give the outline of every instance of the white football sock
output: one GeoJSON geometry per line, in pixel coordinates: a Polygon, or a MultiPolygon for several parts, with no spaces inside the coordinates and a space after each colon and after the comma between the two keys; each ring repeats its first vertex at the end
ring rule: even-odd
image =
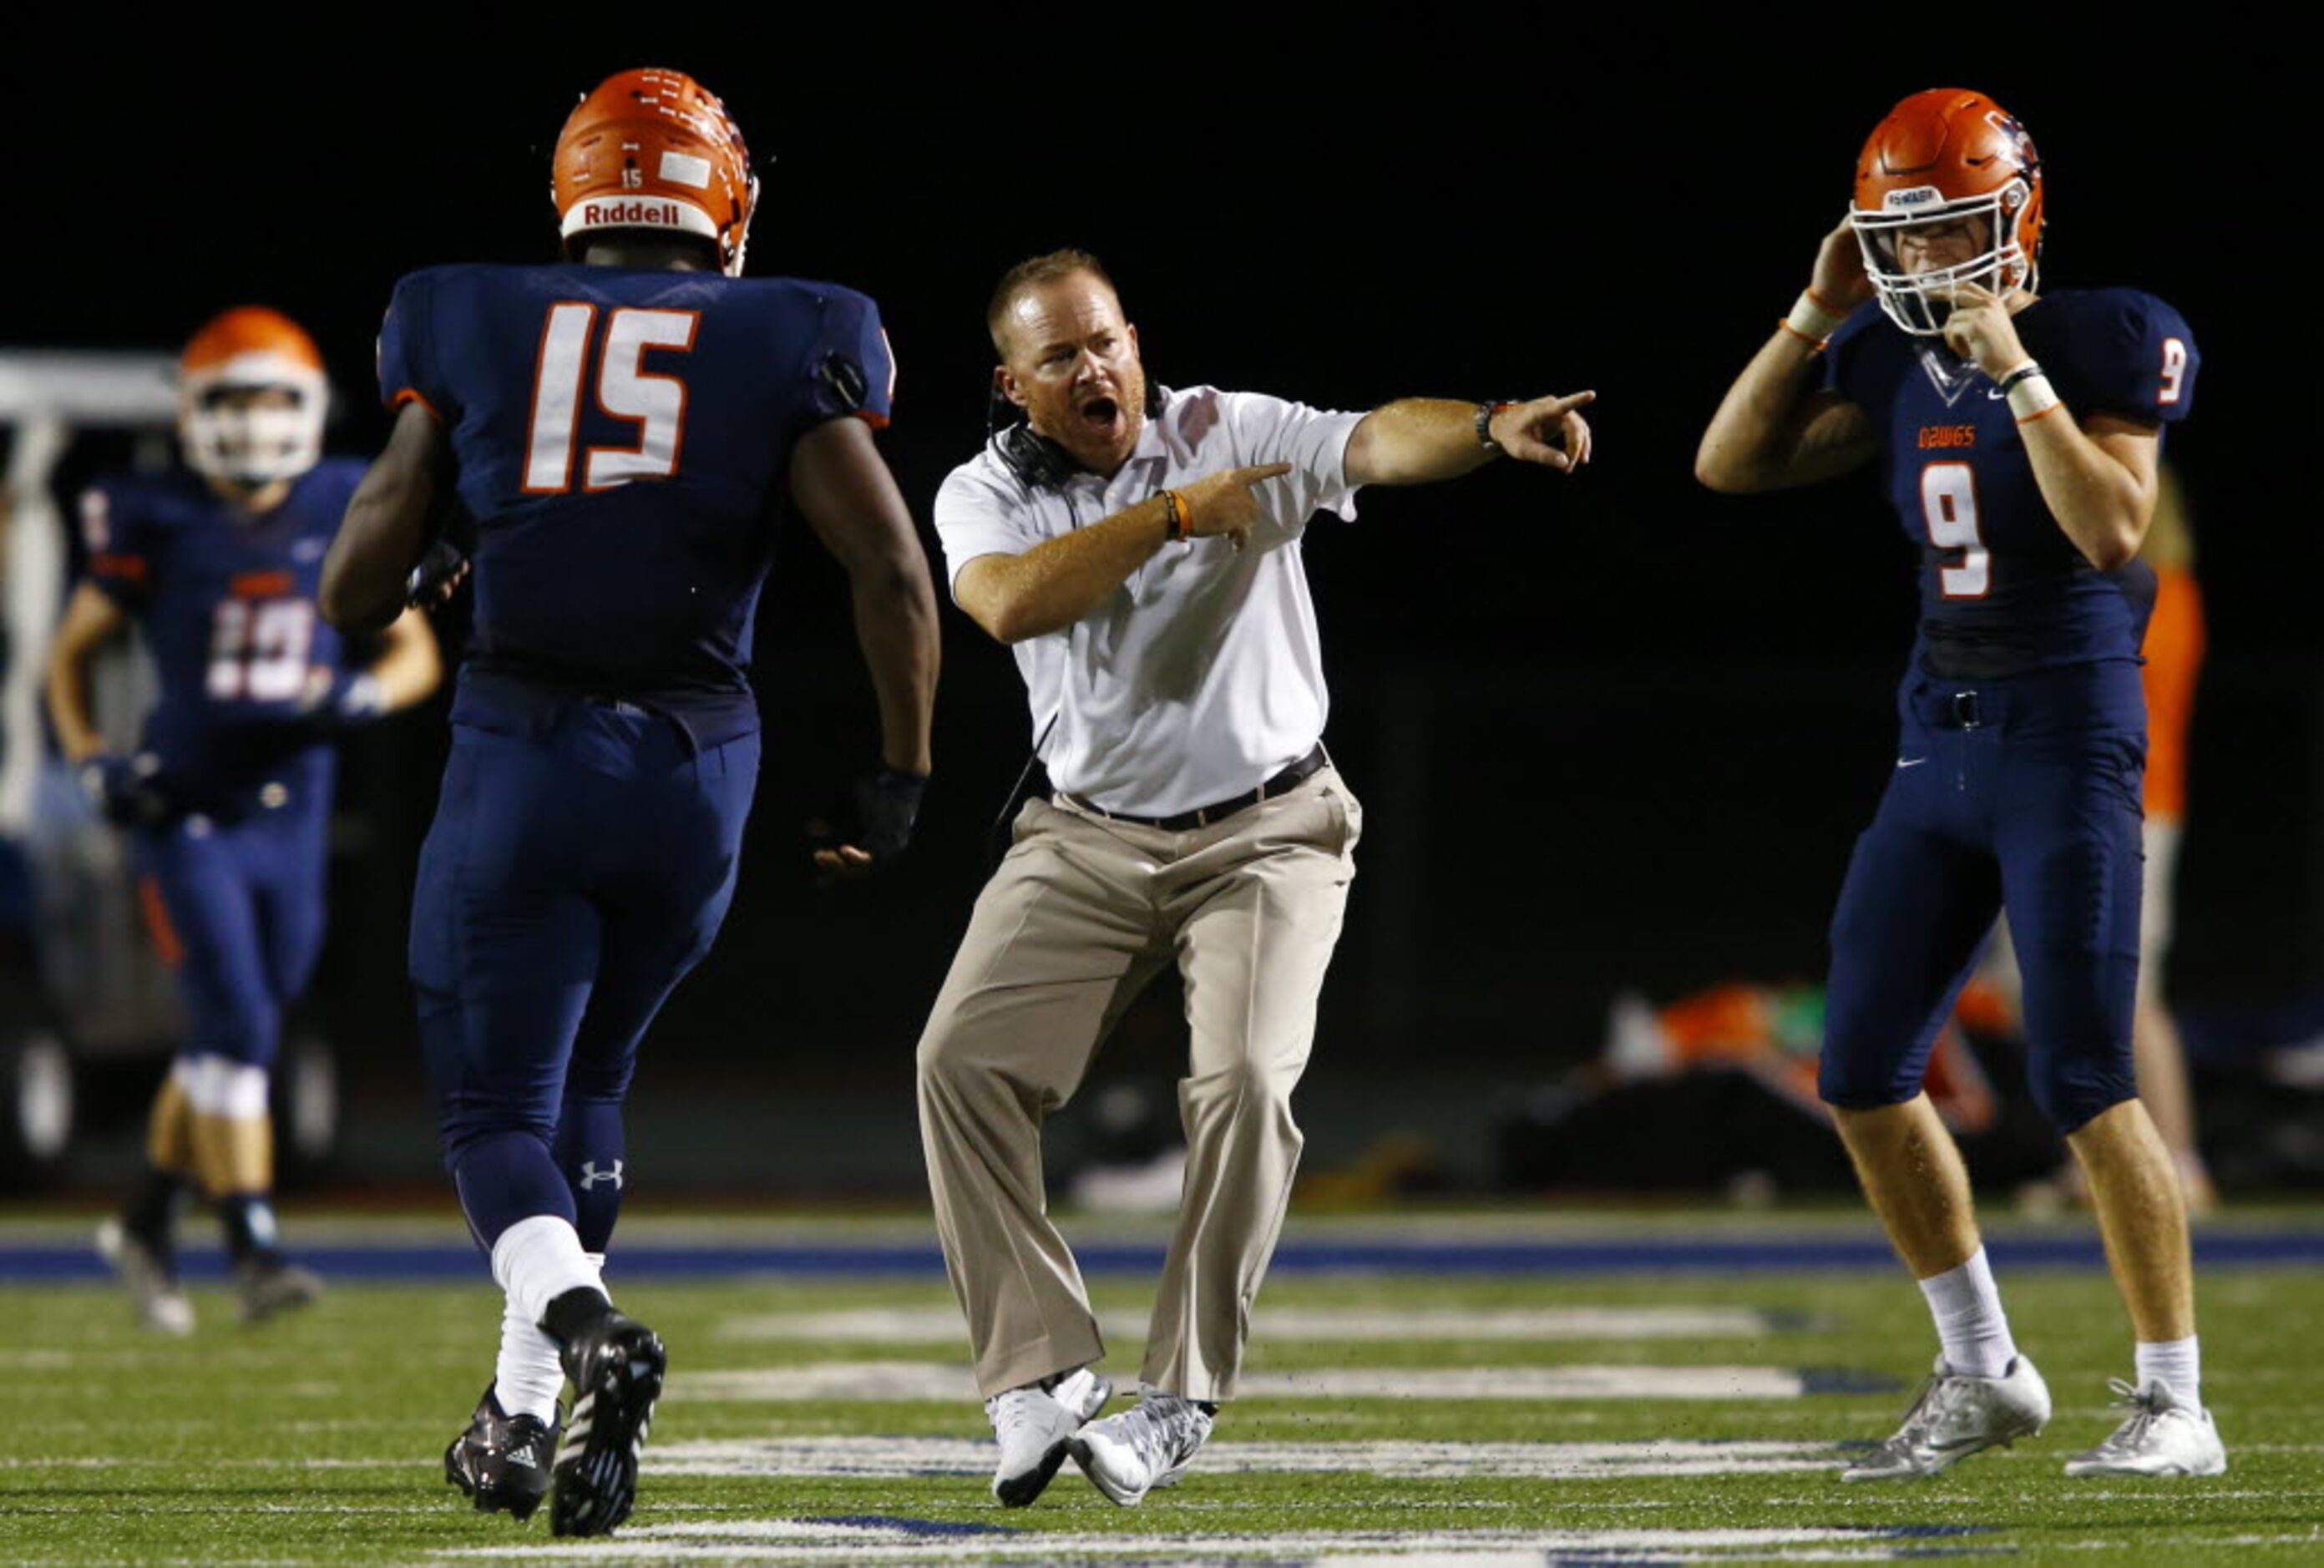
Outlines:
{"type": "Polygon", "coordinates": [[[573,1224],[559,1216],[533,1215],[506,1229],[495,1242],[492,1253],[493,1278],[508,1294],[512,1309],[523,1312],[527,1321],[537,1324],[549,1303],[570,1289],[586,1288],[604,1294],[598,1273],[581,1247],[573,1224]]]}
{"type": "Polygon", "coordinates": [[[2199,1339],[2194,1335],[2178,1341],[2135,1343],[2135,1380],[2142,1386],[2151,1379],[2159,1379],[2170,1387],[2175,1403],[2191,1410],[2201,1410],[2199,1339]]]}
{"type": "Polygon", "coordinates": [[[2006,1376],[2017,1353],[1982,1245],[1963,1264],[1920,1282],[1940,1336],[1944,1361],[1952,1371],[1970,1376],[1995,1379],[2006,1376]]]}
{"type": "Polygon", "coordinates": [[[495,1377],[495,1390],[502,1410],[509,1416],[530,1415],[549,1426],[555,1425],[557,1402],[565,1382],[558,1344],[519,1305],[512,1294],[505,1305],[495,1377]]]}

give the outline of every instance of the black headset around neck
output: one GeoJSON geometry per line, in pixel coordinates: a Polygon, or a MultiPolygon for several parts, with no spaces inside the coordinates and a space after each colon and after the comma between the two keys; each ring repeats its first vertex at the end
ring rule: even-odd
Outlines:
{"type": "MultiPolygon", "coordinates": [[[[1031,490],[1059,489],[1085,470],[1063,445],[1032,429],[1028,423],[1021,420],[1003,427],[998,423],[1003,410],[1013,407],[995,385],[989,388],[987,426],[988,443],[1009,473],[1031,490]]],[[[1164,390],[1157,382],[1148,381],[1143,413],[1148,421],[1159,419],[1164,407],[1164,390]]]]}

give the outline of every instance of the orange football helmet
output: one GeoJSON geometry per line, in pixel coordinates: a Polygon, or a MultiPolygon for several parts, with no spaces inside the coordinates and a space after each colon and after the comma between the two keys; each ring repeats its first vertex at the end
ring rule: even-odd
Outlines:
{"type": "Polygon", "coordinates": [[[1908,97],[1894,107],[1865,143],[1855,179],[1851,219],[1868,271],[1885,310],[1904,331],[1934,335],[1949,314],[1954,285],[1974,281],[1997,294],[2035,287],[2043,217],[2043,192],[2041,163],[2024,125],[1989,97],[1964,88],[1933,88],[1908,97]],[[1908,274],[1899,264],[1895,240],[1900,231],[1921,225],[1963,218],[1982,218],[1987,228],[1987,244],[1974,258],[1955,265],[1908,274]]]}
{"type": "Polygon", "coordinates": [[[640,68],[617,73],[586,96],[567,119],[552,159],[552,199],[569,253],[574,237],[592,231],[627,228],[668,229],[712,240],[725,274],[739,276],[758,189],[743,135],[719,99],[684,72],[640,68]]]}
{"type": "Polygon", "coordinates": [[[187,462],[198,472],[211,479],[254,487],[297,476],[320,459],[328,389],[324,364],[312,338],[297,323],[271,308],[246,306],[227,309],[207,323],[189,340],[180,362],[179,429],[187,462]]]}

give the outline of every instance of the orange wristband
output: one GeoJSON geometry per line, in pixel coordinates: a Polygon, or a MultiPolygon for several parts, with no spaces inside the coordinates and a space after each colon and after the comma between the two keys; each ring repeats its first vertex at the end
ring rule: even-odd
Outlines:
{"type": "Polygon", "coordinates": [[[1188,531],[1189,512],[1183,496],[1176,490],[1166,489],[1159,493],[1165,505],[1167,537],[1172,540],[1185,543],[1191,537],[1188,531]]]}

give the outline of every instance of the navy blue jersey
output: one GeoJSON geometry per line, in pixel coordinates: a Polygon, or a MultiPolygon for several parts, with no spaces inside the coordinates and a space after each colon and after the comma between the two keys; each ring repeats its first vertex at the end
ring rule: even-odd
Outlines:
{"type": "Polygon", "coordinates": [[[473,561],[476,618],[455,719],[480,718],[501,676],[535,686],[627,699],[679,715],[706,745],[757,724],[748,679],[753,613],[770,559],[774,521],[795,440],[822,421],[853,414],[883,426],[890,405],[892,362],[872,300],[837,285],[569,264],[537,267],[466,265],[427,269],[399,282],[380,337],[382,393],[392,405],[419,399],[443,421],[457,462],[459,495],[478,525],[473,561]]]}
{"type": "Polygon", "coordinates": [[[174,792],[198,808],[226,809],[298,772],[316,797],[327,781],[330,753],[309,718],[319,682],[340,671],[345,655],[340,636],[317,613],[321,562],[365,467],[362,462],[333,458],[299,476],[281,506],[256,517],[217,495],[200,477],[186,470],[99,482],[82,494],[81,512],[90,580],[134,618],[155,660],[160,698],[145,724],[143,748],[156,754],[174,792]]]}
{"type": "MultiPolygon", "coordinates": [[[[1873,304],[1863,306],[1831,337],[1826,385],[1867,410],[1884,437],[1881,475],[1906,533],[1922,548],[1919,667],[1940,678],[1989,678],[2067,664],[2136,659],[2155,585],[2152,569],[2137,560],[2111,573],[2095,569],[2059,526],[2041,495],[2015,416],[1990,380],[1933,338],[1904,334],[1873,304]]],[[[2179,313],[2156,298],[2130,289],[2109,289],[2044,294],[2012,318],[2020,338],[2076,419],[2103,412],[2159,426],[2181,420],[2190,408],[2200,361],[2191,333],[2179,313]]]]}

